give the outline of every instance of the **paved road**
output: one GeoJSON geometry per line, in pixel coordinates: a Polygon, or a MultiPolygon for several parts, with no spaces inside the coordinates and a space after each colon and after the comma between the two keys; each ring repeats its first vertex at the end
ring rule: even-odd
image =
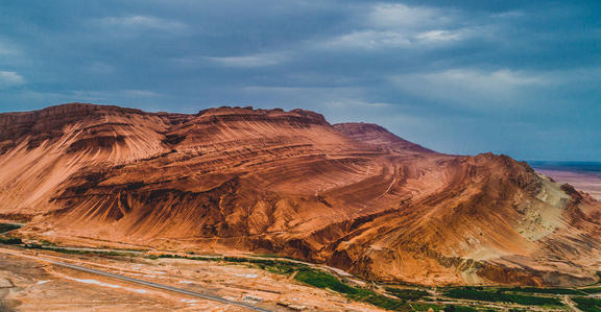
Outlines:
{"type": "Polygon", "coordinates": [[[191,291],[151,282],[128,277],[85,267],[48,259],[26,255],[14,252],[7,252],[5,250],[1,251],[13,255],[28,258],[76,270],[90,273],[136,284],[159,289],[166,290],[195,297],[197,297],[226,304],[234,305],[255,311],[264,312],[269,312],[269,311],[259,307],[240,302],[228,300],[220,297],[191,291]]]}

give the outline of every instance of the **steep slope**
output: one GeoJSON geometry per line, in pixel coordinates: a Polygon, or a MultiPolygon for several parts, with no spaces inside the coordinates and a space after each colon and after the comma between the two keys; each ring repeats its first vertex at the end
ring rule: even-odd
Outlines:
{"type": "Polygon", "coordinates": [[[473,157],[440,154],[404,140],[376,125],[357,123],[331,125],[319,114],[307,111],[259,110],[226,107],[201,111],[194,115],[143,112],[137,110],[73,103],[36,112],[0,114],[0,217],[30,219],[22,235],[62,242],[125,243],[174,249],[195,249],[209,252],[238,251],[270,252],[338,266],[370,279],[428,284],[487,284],[496,283],[542,285],[584,284],[595,281],[601,255],[600,229],[601,204],[567,186],[560,186],[509,157],[484,154],[473,157]]]}
{"type": "Polygon", "coordinates": [[[364,143],[381,146],[385,148],[392,148],[397,153],[409,153],[416,152],[420,153],[435,152],[431,150],[398,137],[390,132],[382,126],[366,123],[340,123],[332,125],[333,127],[351,138],[364,143]]]}

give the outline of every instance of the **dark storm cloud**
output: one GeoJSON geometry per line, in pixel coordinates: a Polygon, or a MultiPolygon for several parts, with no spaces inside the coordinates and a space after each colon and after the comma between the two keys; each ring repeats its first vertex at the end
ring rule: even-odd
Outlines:
{"type": "Polygon", "coordinates": [[[520,159],[601,160],[601,92],[598,87],[601,80],[601,5],[592,1],[478,1],[381,1],[227,1],[79,1],[0,1],[0,111],[31,110],[54,104],[77,101],[121,105],[156,111],[194,112],[207,107],[223,105],[253,105],[257,107],[307,108],[323,113],[331,122],[362,121],[380,123],[401,136],[441,151],[452,153],[474,153],[488,151],[508,154],[520,159]]]}

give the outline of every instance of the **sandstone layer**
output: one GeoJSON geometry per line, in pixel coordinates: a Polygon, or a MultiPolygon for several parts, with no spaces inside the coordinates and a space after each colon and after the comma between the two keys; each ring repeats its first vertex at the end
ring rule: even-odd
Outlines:
{"type": "Polygon", "coordinates": [[[490,154],[463,156],[441,154],[395,136],[380,126],[360,123],[330,124],[320,114],[302,110],[259,110],[225,107],[206,110],[193,114],[147,113],[139,110],[74,103],[33,112],[0,114],[0,218],[28,220],[20,235],[56,241],[91,240],[108,245],[115,243],[218,253],[222,251],[273,253],[336,266],[368,279],[429,285],[468,284],[575,285],[596,282],[601,258],[601,203],[567,185],[562,186],[509,157],[490,154]]]}

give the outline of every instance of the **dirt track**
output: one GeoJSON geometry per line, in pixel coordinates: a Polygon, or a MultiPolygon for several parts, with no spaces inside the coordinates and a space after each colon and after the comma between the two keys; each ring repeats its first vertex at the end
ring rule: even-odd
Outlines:
{"type": "Polygon", "coordinates": [[[67,263],[40,257],[28,255],[14,251],[5,249],[0,249],[0,253],[7,253],[19,257],[32,259],[41,262],[48,263],[59,266],[107,277],[118,280],[141,285],[147,287],[161,289],[184,294],[209,300],[237,306],[247,309],[264,312],[269,312],[269,310],[239,302],[228,300],[217,296],[195,292],[151,282],[116,274],[67,263]]]}

